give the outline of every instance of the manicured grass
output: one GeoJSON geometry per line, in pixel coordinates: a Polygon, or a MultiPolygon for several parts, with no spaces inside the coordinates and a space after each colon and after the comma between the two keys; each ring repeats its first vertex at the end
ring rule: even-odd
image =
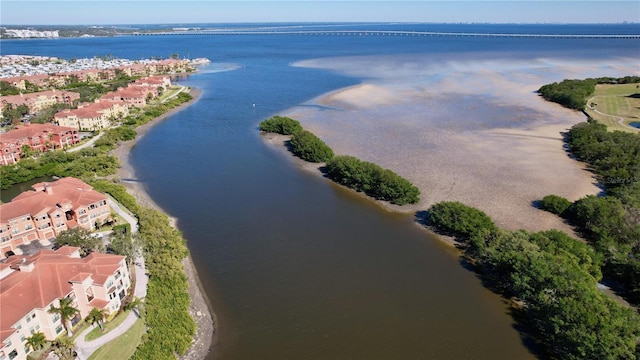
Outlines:
{"type": "Polygon", "coordinates": [[[142,319],[138,319],[129,330],[117,338],[101,347],[89,357],[89,360],[98,360],[125,359],[129,359],[134,353],[145,331],[144,327],[144,323],[142,319]]]}
{"type": "Polygon", "coordinates": [[[101,331],[99,327],[96,327],[85,336],[85,341],[90,341],[100,337],[120,325],[126,318],[129,312],[130,311],[121,311],[112,321],[102,324],[104,331],[101,331]]]}
{"type": "Polygon", "coordinates": [[[596,90],[593,97],[587,102],[586,112],[593,118],[604,124],[611,130],[618,130],[634,132],[632,128],[620,125],[617,117],[622,117],[625,124],[632,122],[640,122],[640,84],[622,84],[616,85],[602,84],[596,86],[596,90]],[[594,109],[604,114],[598,113],[589,108],[593,104],[594,109]]]}

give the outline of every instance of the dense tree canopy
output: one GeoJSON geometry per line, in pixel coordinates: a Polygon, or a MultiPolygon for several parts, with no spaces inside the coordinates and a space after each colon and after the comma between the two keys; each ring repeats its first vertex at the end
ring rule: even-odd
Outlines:
{"type": "Polygon", "coordinates": [[[305,130],[301,130],[293,135],[289,143],[290,144],[292,153],[306,161],[316,163],[325,162],[331,159],[334,155],[333,150],[320,139],[312,133],[305,130]]]}
{"type": "Polygon", "coordinates": [[[420,193],[419,189],[412,185],[409,181],[390,170],[384,169],[377,165],[372,163],[363,161],[351,156],[337,156],[327,162],[327,176],[337,183],[344,185],[359,192],[363,192],[368,195],[380,200],[387,201],[399,205],[418,203],[420,193]]]}
{"type": "Polygon", "coordinates": [[[636,76],[628,76],[620,78],[612,78],[608,77],[598,78],[592,78],[581,80],[570,79],[564,80],[559,83],[548,84],[541,87],[537,92],[547,100],[558,103],[563,106],[573,109],[580,110],[584,108],[589,97],[594,93],[596,84],[622,84],[640,82],[640,77],[636,76]]]}
{"type": "Polygon", "coordinates": [[[275,116],[271,118],[263,121],[259,125],[261,131],[276,133],[284,135],[292,135],[301,131],[302,131],[302,127],[300,123],[296,120],[292,119],[288,117],[279,116],[275,116]]]}
{"type": "Polygon", "coordinates": [[[428,210],[430,223],[441,231],[444,231],[462,239],[468,238],[481,230],[495,231],[497,228],[491,218],[483,212],[477,209],[465,205],[459,202],[444,201],[435,204],[428,210]]]}
{"type": "Polygon", "coordinates": [[[66,245],[80,248],[81,255],[85,256],[94,251],[104,251],[104,246],[102,243],[102,239],[91,236],[91,232],[78,226],[74,228],[63,231],[57,236],[55,241],[59,246],[66,245]]]}
{"type": "Polygon", "coordinates": [[[567,199],[563,197],[555,195],[547,195],[542,199],[541,204],[542,209],[548,211],[557,215],[561,215],[570,207],[572,203],[567,199]]]}

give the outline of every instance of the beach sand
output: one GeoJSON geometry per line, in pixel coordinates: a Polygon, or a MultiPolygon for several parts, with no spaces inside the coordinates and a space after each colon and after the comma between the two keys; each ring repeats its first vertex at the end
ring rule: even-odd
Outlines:
{"type": "MultiPolygon", "coordinates": [[[[215,314],[199,280],[195,266],[190,256],[182,260],[189,285],[189,293],[191,302],[189,311],[197,325],[197,329],[192,345],[180,359],[189,360],[204,359],[208,353],[214,340],[215,326],[215,314]]],[[[111,153],[119,159],[121,167],[118,171],[117,175],[130,194],[134,196],[140,206],[155,208],[160,211],[165,212],[150,197],[144,187],[143,183],[136,181],[135,172],[130,161],[130,152],[136,141],[143,137],[151,128],[166,118],[190,105],[200,97],[200,91],[196,89],[191,89],[192,100],[177,107],[148,123],[135,129],[138,135],[134,140],[121,143],[111,153]]],[[[173,226],[178,226],[176,218],[170,218],[173,226]]]]}
{"type": "MultiPolygon", "coordinates": [[[[563,134],[575,124],[586,120],[584,115],[545,101],[534,91],[555,77],[598,75],[594,64],[571,64],[555,63],[550,60],[515,63],[479,62],[435,64],[421,58],[411,60],[404,56],[401,64],[395,57],[320,59],[301,62],[295,65],[336,71],[361,77],[366,73],[367,80],[361,84],[326,94],[282,114],[300,120],[304,128],[316,134],[339,154],[351,155],[390,169],[409,180],[421,190],[421,201],[415,205],[401,207],[385,204],[390,210],[411,213],[427,209],[438,201],[458,201],[486,212],[502,228],[511,230],[522,229],[533,231],[559,229],[575,236],[574,229],[557,216],[537,208],[536,203],[548,194],[560,195],[572,201],[601,191],[594,176],[583,164],[572,159],[565,149],[563,134]]],[[[619,74],[633,73],[633,67],[620,66],[619,74]]]]}

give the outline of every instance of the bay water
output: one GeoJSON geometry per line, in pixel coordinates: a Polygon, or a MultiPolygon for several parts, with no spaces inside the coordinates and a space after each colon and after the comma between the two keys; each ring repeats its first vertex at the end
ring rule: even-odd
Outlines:
{"type": "MultiPolygon", "coordinates": [[[[256,128],[259,122],[318,96],[366,80],[330,71],[290,66],[297,61],[326,58],[348,61],[351,57],[414,54],[432,54],[435,58],[472,61],[478,57],[504,61],[537,57],[601,60],[638,56],[638,39],[540,39],[485,37],[434,37],[267,35],[256,34],[215,36],[127,36],[108,38],[2,41],[1,54],[32,54],[66,58],[110,55],[130,59],[166,57],[177,52],[181,57],[207,57],[213,62],[178,82],[202,90],[195,104],[157,124],[133,148],[131,156],[138,180],[143,182],[152,198],[178,222],[217,317],[216,343],[208,357],[212,359],[523,359],[535,357],[508,310],[504,300],[484,288],[475,274],[461,265],[458,253],[417,226],[412,215],[390,213],[368,200],[299,168],[284,151],[265,142],[256,128]]],[[[637,33],[637,27],[624,26],[498,25],[361,24],[357,29],[422,30],[531,33],[637,33]]]]}

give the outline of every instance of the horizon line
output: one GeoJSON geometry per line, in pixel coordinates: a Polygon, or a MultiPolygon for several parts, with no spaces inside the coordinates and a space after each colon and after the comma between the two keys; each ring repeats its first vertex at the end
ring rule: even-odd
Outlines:
{"type": "Polygon", "coordinates": [[[621,21],[617,22],[552,22],[548,21],[526,22],[512,22],[468,21],[457,21],[435,22],[429,21],[425,22],[413,21],[387,21],[383,22],[377,21],[286,21],[259,21],[257,22],[251,21],[241,22],[187,22],[165,23],[97,23],[75,24],[6,24],[0,25],[0,28],[4,28],[20,26],[37,26],[41,27],[50,26],[122,26],[127,25],[131,26],[136,25],[191,25],[214,24],[388,24],[459,24],[463,25],[480,24],[503,25],[619,25],[623,24],[632,25],[636,24],[640,25],[640,22],[621,21]]]}

